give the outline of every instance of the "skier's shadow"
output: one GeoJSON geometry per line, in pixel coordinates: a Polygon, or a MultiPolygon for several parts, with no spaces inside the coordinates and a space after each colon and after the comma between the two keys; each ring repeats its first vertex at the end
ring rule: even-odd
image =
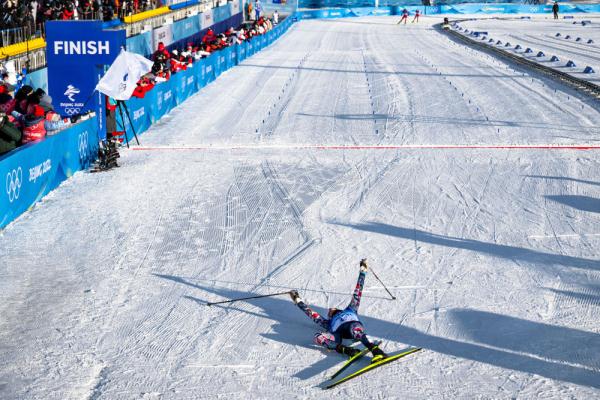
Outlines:
{"type": "MultiPolygon", "coordinates": [[[[300,346],[311,351],[323,351],[324,357],[312,365],[298,372],[294,376],[301,379],[307,379],[319,374],[331,368],[345,359],[335,353],[327,354],[325,350],[313,344],[311,339],[313,334],[319,331],[319,327],[304,315],[301,310],[296,308],[288,297],[289,301],[273,297],[246,300],[242,302],[210,306],[216,308],[221,308],[225,310],[239,312],[274,321],[276,322],[271,326],[272,332],[261,334],[264,338],[296,346],[300,346]],[[263,313],[240,308],[237,304],[245,304],[250,304],[263,310],[263,313]]],[[[184,278],[168,275],[154,274],[155,276],[199,289],[207,292],[216,294],[220,297],[232,299],[252,296],[247,292],[237,291],[219,287],[201,285],[184,278]]],[[[184,297],[206,307],[208,302],[192,296],[184,296],[184,297]]],[[[320,313],[327,312],[317,307],[313,308],[320,313]]]]}
{"type": "MultiPolygon", "coordinates": [[[[289,302],[284,303],[281,299],[269,298],[262,298],[244,301],[247,303],[261,308],[266,312],[264,314],[242,309],[233,305],[216,305],[213,307],[221,307],[227,310],[241,312],[250,315],[275,321],[275,323],[271,326],[272,332],[268,333],[260,334],[264,338],[296,346],[300,346],[308,350],[325,352],[326,350],[310,343],[310,338],[312,333],[317,331],[318,327],[309,320],[303,321],[301,313],[299,318],[292,317],[291,314],[295,312],[289,302]]],[[[325,356],[315,363],[300,371],[292,376],[302,379],[308,379],[321,373],[341,363],[345,359],[335,353],[325,356]]],[[[230,294],[232,298],[239,297],[243,297],[243,292],[229,291],[224,289],[219,292],[213,292],[222,295],[230,294]]],[[[187,298],[200,304],[207,305],[207,302],[191,296],[184,296],[187,298]]],[[[202,289],[210,291],[207,287],[202,289]]]]}
{"type": "MultiPolygon", "coordinates": [[[[550,267],[570,267],[595,271],[600,271],[600,260],[550,253],[533,249],[487,242],[465,238],[441,235],[417,229],[392,225],[380,222],[348,223],[334,221],[330,223],[355,229],[394,237],[422,242],[438,246],[448,247],[488,254],[495,257],[522,261],[536,265],[542,265],[545,270],[550,267]]],[[[558,201],[557,197],[551,200],[558,201]]],[[[599,207],[595,203],[593,207],[599,207]]]]}
{"type": "MultiPolygon", "coordinates": [[[[591,332],[540,323],[488,312],[468,309],[453,309],[441,314],[439,323],[454,328],[446,337],[439,337],[390,321],[364,315],[360,317],[369,333],[384,340],[388,346],[386,350],[400,349],[404,346],[389,342],[403,343],[450,356],[474,361],[557,380],[600,389],[600,335],[591,332]]],[[[286,298],[267,297],[243,301],[261,309],[262,313],[241,309],[231,305],[222,307],[274,321],[273,332],[260,335],[266,338],[295,346],[300,346],[316,351],[320,350],[311,343],[312,334],[320,329],[286,298]]],[[[176,276],[155,274],[161,278],[166,279],[230,299],[245,297],[252,294],[235,290],[205,286],[176,276]]],[[[308,367],[293,376],[304,380],[318,375],[340,363],[343,359],[334,354],[330,354],[308,367]]],[[[190,296],[185,297],[205,306],[206,301],[190,296]]],[[[318,307],[312,307],[317,311],[324,311],[318,307]]],[[[364,303],[361,308],[366,311],[364,303]]]]}
{"type": "Polygon", "coordinates": [[[548,199],[564,205],[569,206],[578,210],[583,211],[591,212],[600,213],[600,199],[587,196],[577,195],[545,195],[544,197],[548,199]]]}

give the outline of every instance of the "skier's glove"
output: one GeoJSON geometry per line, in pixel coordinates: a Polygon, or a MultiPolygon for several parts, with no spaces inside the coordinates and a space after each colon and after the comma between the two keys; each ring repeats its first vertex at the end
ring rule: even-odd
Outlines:
{"type": "Polygon", "coordinates": [[[368,259],[362,259],[360,262],[360,269],[361,271],[366,273],[368,271],[367,260],[368,259]]]}
{"type": "Polygon", "coordinates": [[[291,298],[294,303],[297,304],[302,301],[299,294],[297,290],[293,290],[289,292],[291,298]]]}

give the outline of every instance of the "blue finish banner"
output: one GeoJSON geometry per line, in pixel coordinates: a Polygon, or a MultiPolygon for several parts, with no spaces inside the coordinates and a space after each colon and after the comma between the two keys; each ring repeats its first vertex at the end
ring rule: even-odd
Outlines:
{"type": "Polygon", "coordinates": [[[121,47],[125,44],[125,30],[102,31],[102,21],[47,21],[46,26],[46,54],[48,65],[69,66],[74,64],[97,65],[110,65],[118,55],[121,47]]]}
{"type": "MultiPolygon", "coordinates": [[[[23,146],[7,154],[0,158],[0,179],[4,180],[0,192],[0,229],[7,225],[75,173],[90,166],[97,156],[99,118],[95,117],[77,124],[42,141],[23,146]]],[[[249,56],[248,47],[254,53],[282,35],[293,23],[292,18],[287,18],[266,35],[227,49],[195,63],[192,67],[173,75],[169,81],[159,84],[142,99],[132,98],[126,102],[129,117],[126,124],[126,131],[130,140],[134,137],[129,120],[138,134],[144,132],[169,111],[215,79],[219,73],[236,65],[249,56]]],[[[121,116],[117,114],[117,123],[121,128],[123,124],[121,116]]]]}
{"type": "Polygon", "coordinates": [[[102,31],[102,21],[48,21],[46,25],[46,50],[48,78],[48,93],[53,99],[53,103],[56,111],[63,116],[70,116],[92,110],[99,114],[104,112],[102,105],[93,94],[97,83],[102,72],[99,66],[111,64],[125,45],[126,41],[124,30],[112,31],[102,31]]]}
{"type": "Polygon", "coordinates": [[[96,119],[92,118],[71,127],[53,136],[49,136],[43,141],[23,146],[0,158],[0,177],[2,181],[0,193],[0,228],[4,227],[76,172],[88,167],[97,155],[96,119]]]}

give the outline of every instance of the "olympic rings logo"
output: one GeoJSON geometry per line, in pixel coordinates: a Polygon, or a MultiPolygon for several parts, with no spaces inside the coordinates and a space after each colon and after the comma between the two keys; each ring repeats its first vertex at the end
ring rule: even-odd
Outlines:
{"type": "Polygon", "coordinates": [[[76,115],[80,113],[80,108],[72,108],[68,107],[70,108],[65,108],[65,113],[68,115],[76,115]]]}
{"type": "Polygon", "coordinates": [[[88,157],[88,133],[89,132],[85,131],[80,134],[79,133],[78,142],[78,146],[80,161],[81,164],[83,164],[87,161],[88,157]]]}
{"type": "Polygon", "coordinates": [[[17,170],[13,170],[7,174],[6,179],[6,191],[8,195],[9,201],[11,203],[19,197],[20,191],[21,186],[23,181],[22,178],[22,170],[19,166],[17,170]]]}

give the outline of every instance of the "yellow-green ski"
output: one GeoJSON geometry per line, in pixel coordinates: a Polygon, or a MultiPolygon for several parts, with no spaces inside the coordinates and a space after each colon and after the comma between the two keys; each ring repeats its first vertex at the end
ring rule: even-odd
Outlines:
{"type": "Polygon", "coordinates": [[[365,367],[338,380],[326,386],[326,389],[329,389],[349,380],[378,367],[386,364],[408,355],[416,352],[422,349],[420,348],[413,348],[408,350],[401,353],[389,356],[380,361],[372,363],[365,367]]]}
{"type": "MultiPolygon", "coordinates": [[[[354,356],[348,359],[344,365],[337,371],[332,375],[330,379],[334,379],[335,378],[341,373],[345,370],[353,363],[364,356],[364,355],[370,351],[367,347],[358,353],[354,356]]],[[[381,343],[381,341],[377,341],[375,343],[377,348],[381,343]]]]}

